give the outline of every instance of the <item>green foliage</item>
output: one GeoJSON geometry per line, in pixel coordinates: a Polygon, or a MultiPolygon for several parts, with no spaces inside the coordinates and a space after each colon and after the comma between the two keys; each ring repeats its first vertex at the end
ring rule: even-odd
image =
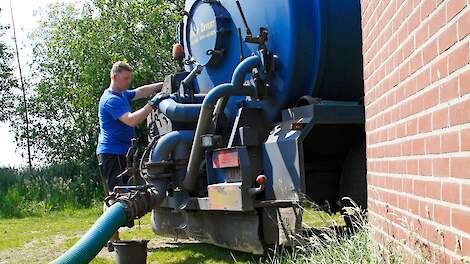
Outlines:
{"type": "MultiPolygon", "coordinates": [[[[0,211],[12,216],[19,216],[30,210],[29,205],[46,211],[58,207],[62,207],[61,202],[82,206],[89,205],[92,200],[101,196],[102,188],[95,155],[96,144],[99,131],[97,109],[100,96],[109,83],[109,72],[112,64],[118,60],[127,61],[134,69],[132,87],[159,81],[172,72],[171,49],[174,39],[176,24],[180,20],[181,0],[175,2],[150,0],[91,0],[80,8],[70,4],[52,4],[43,15],[39,25],[31,34],[34,58],[31,67],[31,75],[28,79],[28,105],[33,162],[39,169],[29,173],[20,172],[14,177],[19,177],[18,184],[1,191],[0,211]]],[[[20,104],[6,103],[21,100],[10,93],[10,86],[16,85],[7,62],[13,57],[4,44],[0,42],[0,121],[4,120],[9,121],[16,134],[16,140],[20,147],[26,148],[26,126],[24,120],[24,107],[20,104]]],[[[145,145],[146,135],[145,127],[137,128],[137,135],[145,145]]],[[[0,26],[0,37],[6,28],[0,26]]],[[[133,107],[140,106],[138,101],[133,107]]]]}
{"type": "MultiPolygon", "coordinates": [[[[11,49],[2,41],[0,41],[0,121],[4,121],[8,119],[14,109],[13,105],[14,99],[13,93],[13,89],[17,87],[17,82],[13,75],[13,69],[12,65],[13,61],[13,55],[11,49]]],[[[0,39],[4,37],[5,33],[9,28],[8,26],[0,25],[0,39]]],[[[3,12],[0,8],[0,14],[3,12]]]]}
{"type": "MultiPolygon", "coordinates": [[[[109,84],[109,71],[113,62],[120,60],[128,61],[134,69],[132,86],[134,87],[163,79],[164,75],[171,73],[173,65],[170,52],[174,37],[176,23],[180,20],[178,4],[163,1],[141,0],[95,0],[78,9],[72,5],[57,4],[51,5],[35,31],[31,35],[33,42],[33,78],[38,80],[34,85],[34,91],[28,100],[31,121],[30,134],[33,144],[34,159],[42,163],[54,164],[66,161],[82,162],[89,165],[96,159],[94,155],[98,133],[98,122],[97,109],[99,98],[104,90],[109,84]]],[[[16,130],[20,134],[26,130],[22,122],[16,122],[16,130]]],[[[146,139],[143,129],[138,129],[138,134],[141,139],[146,139]]]]}
{"type": "Polygon", "coordinates": [[[92,175],[97,173],[86,169],[86,166],[70,162],[64,164],[48,166],[39,170],[26,171],[20,171],[13,169],[4,168],[0,169],[0,217],[17,217],[41,215],[57,210],[71,208],[85,208],[90,206],[103,198],[104,194],[101,186],[95,186],[99,181],[95,180],[92,175]]]}

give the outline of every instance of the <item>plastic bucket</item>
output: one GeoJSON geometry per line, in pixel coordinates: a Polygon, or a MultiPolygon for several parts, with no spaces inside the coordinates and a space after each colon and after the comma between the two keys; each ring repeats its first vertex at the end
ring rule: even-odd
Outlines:
{"type": "Polygon", "coordinates": [[[113,245],[115,250],[116,260],[117,264],[145,264],[147,256],[147,245],[150,240],[121,240],[113,242],[113,245]]]}

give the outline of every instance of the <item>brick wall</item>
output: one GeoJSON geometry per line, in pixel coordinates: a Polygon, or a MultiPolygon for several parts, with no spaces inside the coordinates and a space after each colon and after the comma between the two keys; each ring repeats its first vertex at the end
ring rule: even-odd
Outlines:
{"type": "Polygon", "coordinates": [[[392,238],[406,245],[405,249],[422,251],[432,263],[459,263],[462,256],[470,256],[470,41],[470,0],[362,0],[362,18],[366,119],[370,221],[376,231],[376,239],[382,243],[388,243],[392,238]]]}

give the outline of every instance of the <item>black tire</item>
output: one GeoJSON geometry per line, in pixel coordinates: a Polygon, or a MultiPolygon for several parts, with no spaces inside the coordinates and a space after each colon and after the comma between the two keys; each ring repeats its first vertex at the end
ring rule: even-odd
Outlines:
{"type": "Polygon", "coordinates": [[[365,136],[361,136],[360,140],[352,144],[345,158],[343,165],[340,181],[340,197],[341,213],[343,214],[347,227],[353,227],[353,223],[355,216],[365,220],[365,215],[367,208],[367,178],[366,155],[366,149],[365,136]],[[351,216],[352,215],[346,214],[346,209],[344,208],[358,206],[361,210],[360,214],[351,216]],[[354,201],[354,204],[350,201],[354,201]]]}

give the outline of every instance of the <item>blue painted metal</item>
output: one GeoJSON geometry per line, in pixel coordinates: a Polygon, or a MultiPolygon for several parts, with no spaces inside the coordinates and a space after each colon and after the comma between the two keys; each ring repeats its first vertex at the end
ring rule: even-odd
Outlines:
{"type": "Polygon", "coordinates": [[[175,102],[175,100],[171,98],[163,99],[159,104],[159,110],[172,121],[181,122],[193,122],[197,121],[200,112],[201,104],[186,104],[175,102]]]}
{"type": "MultiPolygon", "coordinates": [[[[270,77],[268,94],[262,104],[270,120],[279,120],[281,110],[292,106],[300,96],[309,95],[327,100],[357,101],[363,96],[362,81],[362,66],[360,4],[360,0],[275,0],[240,0],[243,11],[253,35],[258,35],[260,27],[267,27],[268,33],[267,48],[280,58],[274,76],[270,77]]],[[[221,23],[217,19],[215,9],[226,10],[224,26],[225,31],[220,48],[225,51],[216,64],[208,63],[196,81],[197,90],[204,94],[220,84],[229,82],[231,74],[239,62],[240,55],[238,29],[240,28],[245,36],[245,27],[234,0],[207,1],[199,0],[186,0],[185,9],[190,14],[185,20],[186,30],[183,30],[183,38],[186,54],[192,54],[196,61],[204,51],[213,45],[216,37],[206,39],[204,43],[200,42],[196,45],[191,41],[196,38],[189,36],[192,28],[216,23],[219,31],[221,23]],[[210,14],[202,18],[195,19],[202,14],[210,14]]],[[[232,119],[236,112],[236,105],[244,97],[232,97],[225,112],[232,119]]],[[[258,48],[257,44],[243,43],[243,56],[246,57],[254,53],[258,48]]],[[[186,66],[189,71],[192,66],[186,66]]]]}
{"type": "Polygon", "coordinates": [[[259,71],[262,71],[262,62],[259,55],[253,55],[240,62],[234,72],[230,83],[221,84],[209,91],[209,92],[203,101],[193,142],[191,149],[191,152],[187,169],[187,174],[184,180],[183,185],[186,190],[193,190],[195,186],[199,172],[199,165],[202,160],[203,152],[201,145],[201,138],[207,131],[209,124],[212,119],[212,114],[217,100],[223,97],[230,97],[238,95],[253,96],[256,92],[254,87],[243,85],[243,81],[246,75],[254,68],[258,68],[259,71]]]}
{"type": "Polygon", "coordinates": [[[192,5],[187,22],[187,26],[185,30],[186,36],[188,36],[190,41],[187,42],[187,48],[192,57],[197,60],[200,65],[216,64],[218,57],[219,56],[212,51],[219,51],[224,45],[225,36],[230,32],[230,27],[227,23],[229,15],[225,9],[221,6],[216,4],[208,4],[200,1],[192,5]]]}
{"type": "Polygon", "coordinates": [[[253,86],[243,86],[243,83],[247,74],[251,72],[249,71],[254,68],[261,67],[261,61],[260,56],[256,55],[247,58],[238,65],[233,72],[231,83],[227,83],[221,84],[217,86],[213,89],[209,91],[203,102],[204,105],[215,105],[218,99],[225,96],[248,95],[253,96],[256,92],[253,86]]]}
{"type": "Polygon", "coordinates": [[[173,131],[167,134],[166,134],[160,138],[150,154],[150,162],[157,162],[167,160],[171,152],[175,150],[176,146],[181,143],[185,143],[189,144],[193,139],[194,135],[194,131],[173,131]]]}

